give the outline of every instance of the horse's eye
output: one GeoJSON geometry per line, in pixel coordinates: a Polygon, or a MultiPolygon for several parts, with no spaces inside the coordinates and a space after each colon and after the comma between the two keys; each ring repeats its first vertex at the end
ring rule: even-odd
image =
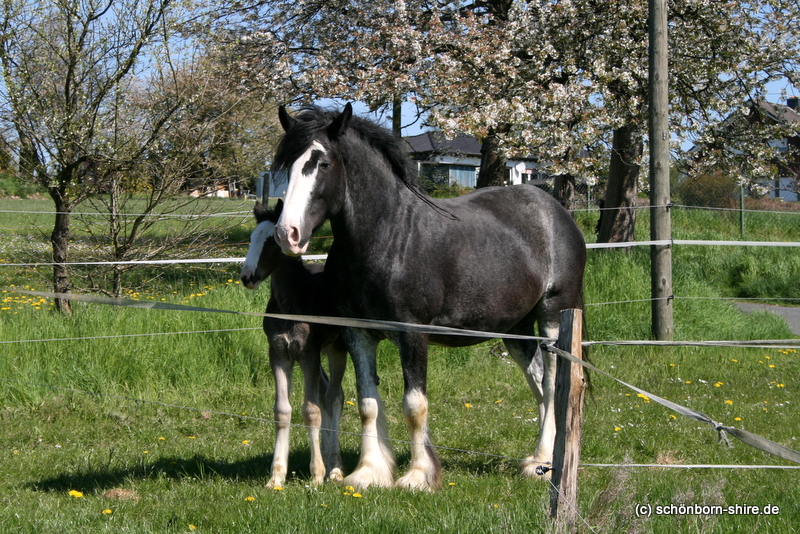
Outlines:
{"type": "Polygon", "coordinates": [[[321,162],[319,165],[320,168],[324,170],[326,170],[330,167],[330,163],[325,162],[321,162]]]}

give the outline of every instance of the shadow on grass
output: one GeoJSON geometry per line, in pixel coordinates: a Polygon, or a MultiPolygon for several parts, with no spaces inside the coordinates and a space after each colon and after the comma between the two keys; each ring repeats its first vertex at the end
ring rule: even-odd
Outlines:
{"type": "MultiPolygon", "coordinates": [[[[101,491],[117,487],[131,480],[142,480],[162,478],[174,480],[195,480],[199,481],[221,479],[236,481],[268,481],[273,455],[267,454],[236,461],[228,461],[209,458],[203,455],[195,455],[187,457],[164,457],[151,461],[144,460],[136,465],[115,468],[111,467],[63,473],[40,480],[27,482],[24,486],[35,491],[63,491],[78,490],[84,492],[101,491]]],[[[310,451],[306,449],[293,450],[290,456],[287,481],[308,481],[310,477],[309,465],[310,461],[310,451]]],[[[358,459],[356,454],[342,451],[342,459],[345,467],[356,465],[358,459]]]]}
{"type": "MultiPolygon", "coordinates": [[[[273,455],[267,454],[236,461],[212,459],[202,455],[164,457],[151,461],[144,460],[135,465],[124,467],[101,467],[94,469],[63,473],[40,480],[27,482],[25,486],[33,491],[60,492],[75,490],[86,492],[96,492],[114,488],[131,481],[164,478],[174,480],[195,480],[199,481],[221,479],[236,481],[261,481],[264,485],[268,481],[273,455]]],[[[518,467],[508,461],[467,456],[456,459],[446,459],[442,461],[443,472],[453,471],[466,472],[472,475],[482,475],[500,472],[514,472],[518,467]]],[[[309,464],[311,452],[307,449],[292,450],[289,462],[287,481],[306,483],[310,478],[309,464]]],[[[346,473],[352,472],[358,462],[358,452],[342,450],[342,461],[346,473]]],[[[408,452],[397,456],[398,471],[401,475],[407,469],[410,458],[408,452]]]]}

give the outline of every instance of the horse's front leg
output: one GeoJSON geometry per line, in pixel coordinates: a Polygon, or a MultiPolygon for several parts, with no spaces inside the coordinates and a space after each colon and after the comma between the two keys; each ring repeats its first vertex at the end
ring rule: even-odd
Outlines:
{"type": "Polygon", "coordinates": [[[325,466],[322,455],[320,439],[320,430],[322,426],[322,411],[320,407],[320,386],[322,379],[321,375],[319,347],[307,346],[298,359],[304,378],[304,398],[302,410],[304,423],[308,429],[310,446],[310,471],[313,485],[319,485],[325,480],[325,466]]]}
{"type": "Polygon", "coordinates": [[[345,329],[341,334],[351,355],[355,367],[359,404],[359,411],[362,423],[361,452],[360,460],[356,468],[342,483],[363,489],[373,485],[384,487],[391,487],[394,479],[395,461],[388,438],[386,418],[377,388],[376,351],[378,342],[368,331],[345,329]]]}
{"type": "Polygon", "coordinates": [[[325,393],[324,402],[322,443],[324,460],[328,478],[334,481],[342,481],[344,477],[341,459],[339,429],[343,406],[344,398],[342,383],[346,367],[347,351],[336,342],[325,349],[328,357],[330,377],[325,393]]]}
{"type": "Polygon", "coordinates": [[[289,437],[292,409],[289,400],[291,385],[291,378],[293,362],[285,350],[273,348],[271,343],[269,351],[269,358],[276,384],[274,408],[273,412],[275,420],[276,436],[270,480],[266,486],[271,487],[279,487],[283,485],[287,474],[289,450],[289,437]]]}
{"type": "Polygon", "coordinates": [[[409,489],[431,491],[441,485],[441,466],[430,439],[427,420],[428,414],[428,403],[426,390],[428,349],[427,344],[427,336],[418,334],[405,333],[398,336],[398,345],[400,350],[405,386],[403,402],[404,416],[410,432],[411,450],[411,460],[409,471],[397,481],[396,486],[409,489]]]}

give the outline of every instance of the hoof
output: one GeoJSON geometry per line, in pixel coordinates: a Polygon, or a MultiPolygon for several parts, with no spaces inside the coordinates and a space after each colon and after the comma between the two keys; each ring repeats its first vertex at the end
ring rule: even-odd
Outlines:
{"type": "Polygon", "coordinates": [[[398,488],[414,491],[422,491],[433,492],[437,486],[427,474],[421,469],[413,468],[395,483],[395,487],[398,488]]]}
{"type": "Polygon", "coordinates": [[[534,457],[528,457],[521,463],[520,470],[521,477],[532,479],[550,480],[552,476],[551,466],[552,464],[551,460],[537,459],[534,457]]]}
{"type": "Polygon", "coordinates": [[[268,489],[273,489],[277,487],[283,487],[285,480],[285,479],[281,477],[277,477],[273,476],[268,482],[266,485],[267,490],[268,489]]]}
{"type": "Polygon", "coordinates": [[[341,482],[345,479],[344,478],[343,472],[339,467],[332,469],[329,475],[329,480],[332,481],[337,482],[341,482]]]}
{"type": "Polygon", "coordinates": [[[359,466],[354,472],[342,480],[342,485],[349,486],[362,490],[366,489],[371,486],[389,488],[393,486],[393,473],[389,470],[381,470],[374,467],[366,466],[359,466]]]}

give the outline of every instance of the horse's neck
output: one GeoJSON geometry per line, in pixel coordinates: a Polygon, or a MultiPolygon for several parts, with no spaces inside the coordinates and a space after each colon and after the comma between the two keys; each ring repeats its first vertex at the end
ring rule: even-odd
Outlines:
{"type": "Polygon", "coordinates": [[[282,255],[280,262],[274,272],[270,275],[272,287],[281,290],[284,288],[301,287],[312,281],[313,276],[303,263],[300,258],[290,257],[282,255]]]}
{"type": "Polygon", "coordinates": [[[348,186],[351,190],[342,212],[330,220],[335,241],[347,248],[349,253],[370,255],[373,247],[383,248],[382,240],[389,236],[394,236],[404,232],[413,214],[423,214],[428,207],[403,184],[393,179],[389,184],[366,180],[364,184],[356,184],[362,188],[352,192],[352,184],[348,186]]]}

